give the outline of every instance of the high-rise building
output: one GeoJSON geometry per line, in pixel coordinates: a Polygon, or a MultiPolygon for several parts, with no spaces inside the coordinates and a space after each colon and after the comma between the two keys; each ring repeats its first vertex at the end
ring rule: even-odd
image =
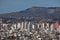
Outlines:
{"type": "Polygon", "coordinates": [[[51,33],[54,29],[54,24],[51,24],[50,27],[50,31],[51,33]]]}
{"type": "Polygon", "coordinates": [[[20,23],[17,23],[17,29],[20,29],[20,23]]]}
{"type": "Polygon", "coordinates": [[[25,22],[21,22],[20,25],[22,31],[23,29],[23,23],[25,22]]]}
{"type": "Polygon", "coordinates": [[[60,27],[58,20],[54,25],[55,28],[57,32],[60,32],[60,30],[59,25],[60,27]]]}
{"type": "Polygon", "coordinates": [[[55,28],[57,28],[59,27],[59,22],[58,21],[54,24],[55,28]]]}
{"type": "Polygon", "coordinates": [[[37,24],[37,25],[39,29],[39,24],[37,24]]]}
{"type": "Polygon", "coordinates": [[[28,24],[28,31],[30,31],[30,21],[28,24]]]}
{"type": "Polygon", "coordinates": [[[27,25],[27,22],[25,20],[25,25],[24,29],[26,29],[27,25]]]}
{"type": "Polygon", "coordinates": [[[14,29],[18,29],[17,28],[16,24],[17,26],[16,22],[15,24],[12,24],[12,26],[14,29]]]}
{"type": "Polygon", "coordinates": [[[42,27],[44,28],[44,23],[42,23],[42,27]]]}
{"type": "Polygon", "coordinates": [[[33,23],[32,25],[32,29],[35,29],[35,25],[33,23]]]}
{"type": "Polygon", "coordinates": [[[4,23],[3,22],[2,27],[5,29],[3,30],[7,30],[8,24],[4,23]]]}

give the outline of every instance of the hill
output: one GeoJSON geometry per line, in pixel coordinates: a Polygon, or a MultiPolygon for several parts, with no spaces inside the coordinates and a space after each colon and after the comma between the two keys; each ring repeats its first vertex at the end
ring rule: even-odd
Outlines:
{"type": "Polygon", "coordinates": [[[57,21],[55,20],[60,20],[60,7],[31,7],[33,8],[29,8],[25,10],[17,12],[8,13],[2,14],[0,14],[0,17],[10,18],[14,18],[21,19],[22,17],[22,19],[35,20],[41,20],[45,19],[43,20],[47,19],[51,19],[57,21]]]}

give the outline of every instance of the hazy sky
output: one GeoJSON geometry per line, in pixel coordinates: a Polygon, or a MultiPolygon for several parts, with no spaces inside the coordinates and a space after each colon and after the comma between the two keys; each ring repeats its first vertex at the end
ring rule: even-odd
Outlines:
{"type": "Polygon", "coordinates": [[[2,13],[6,13],[19,11],[24,10],[28,8],[30,8],[34,6],[41,7],[60,7],[60,0],[0,0],[0,15],[2,13]]]}

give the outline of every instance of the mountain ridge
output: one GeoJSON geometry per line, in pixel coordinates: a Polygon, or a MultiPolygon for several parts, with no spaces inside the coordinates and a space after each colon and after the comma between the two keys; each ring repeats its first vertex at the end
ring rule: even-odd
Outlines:
{"type": "Polygon", "coordinates": [[[59,19],[60,19],[60,7],[31,7],[33,8],[29,8],[25,10],[17,12],[8,13],[4,14],[0,14],[0,17],[9,17],[7,18],[14,17],[18,18],[23,17],[34,17],[38,19],[38,17],[41,19],[56,19],[54,18],[59,19]]]}

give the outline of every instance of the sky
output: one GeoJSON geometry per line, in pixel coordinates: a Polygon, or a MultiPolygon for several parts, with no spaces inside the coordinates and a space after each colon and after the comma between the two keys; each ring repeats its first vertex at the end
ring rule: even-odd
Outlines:
{"type": "Polygon", "coordinates": [[[24,10],[28,8],[35,7],[33,6],[40,7],[60,7],[60,0],[0,0],[0,14],[13,12],[16,12],[24,10]]]}

